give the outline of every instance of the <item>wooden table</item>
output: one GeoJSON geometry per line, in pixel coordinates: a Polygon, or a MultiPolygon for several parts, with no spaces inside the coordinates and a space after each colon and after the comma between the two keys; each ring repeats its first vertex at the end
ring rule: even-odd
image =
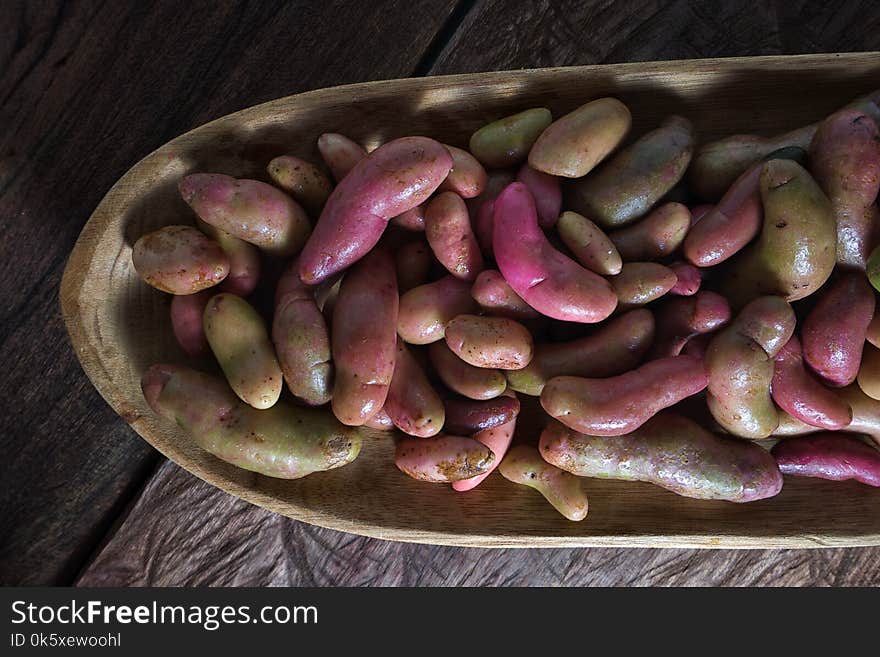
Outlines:
{"type": "Polygon", "coordinates": [[[484,550],[389,543],[317,528],[262,511],[208,486],[160,457],[108,408],[85,378],[68,343],[58,308],[57,291],[66,258],[84,222],[106,191],[135,161],[172,137],[216,117],[279,96],[355,81],[487,70],[645,60],[880,49],[880,11],[871,0],[815,3],[793,0],[752,3],[633,0],[629,2],[577,0],[455,0],[264,2],[139,2],[7,0],[0,4],[0,386],[3,394],[0,421],[0,584],[178,585],[877,585],[880,581],[880,548],[791,551],[624,550],[620,549],[484,550]]]}

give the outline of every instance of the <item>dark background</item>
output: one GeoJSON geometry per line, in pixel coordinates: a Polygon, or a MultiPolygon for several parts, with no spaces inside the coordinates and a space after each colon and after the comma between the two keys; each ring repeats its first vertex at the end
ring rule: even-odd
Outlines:
{"type": "Polygon", "coordinates": [[[0,451],[0,584],[145,584],[312,585],[647,584],[828,585],[880,583],[880,548],[803,551],[729,551],[596,549],[486,550],[397,544],[320,529],[278,516],[230,497],[164,460],[105,405],[82,372],[63,328],[57,297],[63,267],[81,228],[106,191],[136,161],[176,135],[224,114],[281,96],[344,83],[411,76],[595,63],[744,55],[880,50],[880,7],[877,2],[780,0],[769,2],[425,0],[274,2],[190,2],[0,0],[0,451]]]}

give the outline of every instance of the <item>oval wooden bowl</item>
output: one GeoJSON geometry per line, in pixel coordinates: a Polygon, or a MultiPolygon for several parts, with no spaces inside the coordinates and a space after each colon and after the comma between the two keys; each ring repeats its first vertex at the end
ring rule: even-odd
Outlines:
{"type": "MultiPolygon", "coordinates": [[[[315,140],[321,132],[340,131],[371,147],[399,135],[422,134],[465,147],[473,130],[492,119],[535,106],[548,106],[556,117],[592,98],[614,94],[632,108],[635,135],[651,128],[672,112],[691,118],[702,141],[740,132],[774,134],[814,121],[856,97],[880,86],[880,52],[625,64],[490,73],[371,82],[309,92],[272,101],[220,118],[174,139],[136,164],[108,192],[85,226],[70,257],[61,286],[61,308],[74,347],[86,374],[114,410],[154,447],[193,474],[234,495],[271,510],[312,524],[385,539],[471,546],[602,546],[779,547],[880,545],[880,491],[858,484],[788,479],[781,494],[774,499],[743,505],[686,499],[647,484],[584,480],[591,501],[589,518],[579,524],[564,520],[536,492],[493,475],[474,491],[463,494],[406,478],[392,464],[392,437],[373,433],[353,465],[290,482],[264,477],[225,464],[199,448],[175,426],[153,414],[142,397],[138,380],[147,366],[158,361],[186,362],[172,336],[168,314],[170,298],[143,284],[131,267],[130,246],[139,235],[168,223],[192,223],[192,215],[175,190],[181,175],[198,170],[265,179],[265,164],[283,152],[316,159],[315,140]]],[[[542,421],[535,410],[523,412],[519,430],[537,435],[542,421]]]]}

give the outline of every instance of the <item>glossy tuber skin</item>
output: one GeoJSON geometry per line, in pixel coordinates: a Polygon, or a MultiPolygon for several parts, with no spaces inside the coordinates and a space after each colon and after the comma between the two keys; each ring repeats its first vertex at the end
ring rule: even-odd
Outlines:
{"type": "Polygon", "coordinates": [[[132,248],[132,262],[136,271],[147,284],[161,291],[177,295],[189,295],[214,286],[223,281],[229,273],[229,259],[219,244],[192,227],[180,225],[166,226],[139,238],[132,248]]]}
{"type": "Polygon", "coordinates": [[[433,193],[446,177],[453,165],[452,157],[447,149],[437,141],[423,137],[403,137],[384,144],[357,163],[332,192],[326,203],[319,219],[300,255],[299,277],[307,284],[314,285],[346,269],[366,255],[379,241],[390,219],[422,203],[433,193]]]}
{"type": "Polygon", "coordinates": [[[317,165],[292,155],[282,155],[271,160],[267,167],[267,172],[275,184],[291,195],[297,202],[301,204],[312,217],[318,217],[333,188],[333,183],[317,165]]]}
{"type": "Polygon", "coordinates": [[[346,425],[355,426],[362,425],[383,407],[394,371],[397,340],[396,332],[399,299],[394,264],[389,254],[384,249],[377,249],[358,262],[345,276],[339,291],[333,316],[331,336],[331,350],[336,371],[332,399],[332,409],[337,418],[346,425]]]}
{"type": "Polygon", "coordinates": [[[449,191],[435,195],[428,203],[425,212],[425,236],[435,257],[451,275],[466,281],[473,282],[484,266],[481,250],[472,229],[467,208],[462,198],[457,193],[449,191]]]}
{"type": "Polygon", "coordinates": [[[857,98],[844,107],[856,110],[862,112],[868,116],[880,127],[880,89],[878,89],[857,98]]]}
{"type": "Polygon", "coordinates": [[[487,173],[478,160],[469,152],[456,147],[444,144],[452,157],[453,165],[448,175],[438,188],[440,192],[451,191],[465,199],[478,197],[484,191],[487,181],[487,173]]]}
{"type": "Polygon", "coordinates": [[[704,144],[697,151],[689,175],[692,187],[699,197],[709,201],[715,201],[721,197],[747,169],[775,151],[789,147],[808,148],[818,127],[815,123],[769,139],[752,135],[734,135],[717,141],[704,144]]]}
{"type": "Polygon", "coordinates": [[[478,130],[470,137],[469,148],[471,153],[486,166],[492,168],[503,168],[517,165],[526,159],[532,146],[542,133],[552,122],[551,112],[545,108],[534,108],[491,122],[478,130]]]}
{"type": "Polygon", "coordinates": [[[655,204],[681,180],[690,161],[694,145],[694,132],[691,123],[682,117],[672,116],[664,121],[659,128],[646,134],[635,142],[619,152],[594,173],[574,183],[570,189],[569,205],[571,209],[595,221],[605,228],[619,228],[636,220],[648,213],[655,204]]]}
{"type": "Polygon", "coordinates": [[[562,192],[559,178],[549,174],[533,169],[526,164],[521,167],[517,175],[516,180],[526,185],[534,199],[540,227],[548,230],[555,225],[559,217],[562,204],[562,192]]]}
{"type": "Polygon", "coordinates": [[[644,305],[661,297],[671,291],[678,281],[675,272],[668,267],[655,262],[628,262],[623,265],[620,273],[610,278],[611,285],[618,299],[618,308],[623,309],[644,305]]]}
{"type": "Polygon", "coordinates": [[[610,233],[609,237],[624,261],[635,261],[661,259],[674,253],[685,239],[691,225],[691,215],[687,207],[680,203],[670,202],[657,207],[644,218],[633,224],[610,233]]]}
{"type": "Polygon", "coordinates": [[[768,296],[756,299],[747,305],[730,325],[715,336],[709,344],[705,358],[705,364],[708,375],[708,387],[707,402],[713,417],[726,430],[736,436],[752,439],[766,438],[776,429],[779,421],[777,410],[771,398],[770,391],[774,373],[774,357],[791,338],[795,327],[795,315],[790,305],[780,297],[768,296]]]}
{"type": "Polygon", "coordinates": [[[201,220],[240,239],[250,243],[275,256],[293,256],[302,249],[311,228],[309,219],[302,207],[283,192],[269,184],[256,180],[238,179],[222,174],[200,173],[185,176],[178,185],[181,196],[201,220]]]}
{"type": "Polygon", "coordinates": [[[543,460],[539,451],[533,447],[525,445],[518,445],[509,451],[499,467],[499,472],[509,481],[530,487],[538,491],[558,512],[570,521],[582,521],[588,514],[588,500],[579,478],[543,460]]]}
{"type": "Polygon", "coordinates": [[[330,401],[332,392],[334,371],[327,323],[316,302],[313,288],[306,287],[299,279],[295,259],[283,273],[278,285],[272,327],[272,339],[285,381],[291,393],[301,401],[309,405],[322,405],[330,401]]]}
{"type": "Polygon", "coordinates": [[[147,369],[141,380],[144,397],[155,412],[185,430],[200,447],[221,459],[241,468],[271,477],[297,479],[313,472],[330,470],[348,464],[358,456],[362,445],[362,437],[359,431],[343,426],[329,412],[280,403],[267,410],[256,410],[241,402],[222,380],[182,366],[158,364],[147,369]]]}
{"type": "MultiPolygon", "coordinates": [[[[475,488],[498,467],[508,450],[512,441],[516,426],[516,413],[512,418],[504,424],[483,429],[473,434],[473,438],[490,449],[495,457],[493,462],[487,471],[474,477],[457,481],[452,484],[453,489],[459,492],[465,492],[475,488]]],[[[507,392],[502,399],[511,399],[516,402],[515,393],[507,392]]]]}
{"type": "Polygon", "coordinates": [[[450,483],[487,473],[495,461],[495,457],[491,449],[473,438],[445,434],[441,434],[430,439],[412,438],[402,438],[397,444],[395,456],[395,465],[403,472],[414,479],[434,483],[450,483]]]}
{"type": "Polygon", "coordinates": [[[539,396],[548,380],[561,375],[589,377],[608,377],[621,374],[637,366],[654,340],[655,328],[654,316],[648,309],[634,309],[610,320],[594,334],[568,342],[537,344],[532,361],[524,369],[505,372],[511,389],[528,395],[539,396]]]}
{"type": "Polygon", "coordinates": [[[846,429],[869,435],[880,446],[880,402],[866,395],[858,385],[852,385],[840,390],[840,396],[853,408],[853,420],[846,429]]]}
{"type": "Polygon", "coordinates": [[[776,355],[771,390],[773,401],[785,412],[801,421],[813,426],[830,430],[839,430],[849,425],[852,420],[852,409],[842,398],[824,386],[809,373],[804,366],[801,345],[797,337],[793,336],[776,355]]]}
{"type": "MultiPolygon", "coordinates": [[[[852,422],[845,427],[846,431],[867,435],[880,445],[880,401],[874,399],[864,393],[858,385],[854,384],[834,392],[852,409],[852,422]]],[[[772,435],[780,437],[795,436],[816,433],[823,429],[812,426],[782,411],[779,412],[779,425],[772,435]]]]}
{"type": "Polygon", "coordinates": [[[869,255],[866,264],[866,274],[869,282],[875,290],[880,291],[880,246],[877,246],[869,255]]]}
{"type": "Polygon", "coordinates": [[[585,104],[558,119],[547,127],[540,135],[529,153],[529,165],[534,169],[551,175],[569,178],[579,178],[584,176],[609,155],[619,145],[630,129],[631,117],[629,109],[616,98],[601,98],[585,104]]]}
{"type": "Polygon", "coordinates": [[[874,346],[880,348],[880,313],[877,313],[875,303],[875,314],[868,326],[866,333],[866,340],[874,346]]]}
{"type": "Polygon", "coordinates": [[[616,247],[609,237],[594,223],[581,215],[573,212],[564,212],[560,217],[557,223],[557,231],[559,236],[575,257],[579,263],[592,272],[605,276],[612,276],[620,273],[622,266],[622,258],[616,247]]]}
{"type": "Polygon", "coordinates": [[[817,304],[804,319],[801,328],[804,361],[828,384],[837,387],[847,386],[855,380],[858,373],[867,331],[875,310],[875,297],[874,292],[861,271],[842,274],[821,296],[817,304]]]}
{"type": "Polygon", "coordinates": [[[702,283],[702,273],[698,268],[684,262],[675,262],[668,265],[676,276],[676,284],[669,290],[669,294],[680,296],[690,296],[698,292],[702,283]]]}
{"type": "Polygon", "coordinates": [[[669,299],[655,311],[656,327],[656,336],[648,356],[649,360],[679,355],[689,340],[698,335],[711,333],[720,329],[730,321],[731,311],[728,303],[722,296],[710,291],[701,291],[695,295],[686,297],[678,296],[669,299]]]}
{"type": "Polygon", "coordinates": [[[708,383],[701,359],[688,356],[677,356],[651,361],[622,375],[606,378],[587,378],[560,376],[549,380],[541,393],[541,405],[547,413],[575,431],[600,436],[619,436],[633,431],[663,409],[703,390],[708,383]]]}
{"type": "Polygon", "coordinates": [[[656,416],[636,431],[624,436],[611,438],[579,434],[556,422],[551,423],[541,435],[539,450],[546,461],[577,476],[648,482],[686,497],[743,503],[773,497],[782,489],[782,476],[772,456],[764,449],[753,443],[726,438],[710,433],[691,420],[669,411],[656,416]]]}
{"type": "Polygon", "coordinates": [[[394,371],[385,403],[383,407],[395,426],[403,432],[416,437],[426,438],[436,435],[445,425],[445,408],[443,402],[428,380],[424,372],[404,342],[398,337],[394,371]]]}
{"type": "Polygon", "coordinates": [[[601,321],[610,315],[617,305],[617,298],[607,281],[585,269],[553,247],[538,225],[537,212],[531,195],[524,184],[516,182],[509,185],[494,202],[493,250],[499,268],[506,281],[526,303],[548,317],[565,321],[592,323],[601,321]]]}
{"type": "Polygon", "coordinates": [[[485,201],[493,200],[510,184],[515,181],[516,178],[514,170],[506,168],[500,169],[492,169],[487,171],[487,181],[482,193],[478,197],[471,199],[466,199],[469,204],[469,208],[473,209],[476,205],[485,201]]]}
{"type": "Polygon", "coordinates": [[[459,315],[447,325],[445,335],[446,342],[451,351],[468,364],[476,367],[506,370],[518,370],[526,366],[532,359],[534,344],[532,336],[522,324],[507,318],[470,315],[459,315]]]}
{"type": "Polygon", "coordinates": [[[478,367],[467,363],[450,350],[444,341],[439,341],[431,344],[428,350],[430,360],[438,376],[449,389],[470,399],[477,400],[495,399],[505,391],[507,384],[504,374],[501,370],[478,367]]]}
{"type": "Polygon", "coordinates": [[[471,287],[469,283],[449,275],[437,281],[416,287],[405,293],[400,299],[400,308],[397,332],[407,343],[418,345],[428,344],[444,339],[447,324],[458,315],[475,312],[479,309],[471,294],[471,287]]]}
{"type": "MultiPolygon", "coordinates": [[[[869,397],[876,400],[880,400],[880,349],[870,344],[866,344],[864,350],[857,379],[859,388],[869,397]]],[[[187,297],[174,297],[183,299],[187,297]]]]}
{"type": "Polygon", "coordinates": [[[451,398],[444,400],[446,420],[444,427],[448,432],[458,435],[472,435],[487,429],[493,428],[509,423],[518,416],[520,409],[520,402],[514,395],[503,395],[493,399],[481,401],[458,398],[451,398]]]}
{"type": "MultiPolygon", "coordinates": [[[[721,197],[736,179],[751,166],[775,152],[785,149],[809,149],[820,124],[810,124],[780,135],[767,138],[754,135],[735,135],[701,145],[696,154],[689,175],[689,181],[694,192],[705,200],[714,201],[721,197]]],[[[879,95],[876,91],[851,102],[845,107],[869,114],[876,122],[880,122],[880,109],[877,104],[879,95]]]]}
{"type": "Polygon", "coordinates": [[[880,130],[875,122],[861,110],[841,109],[820,123],[810,146],[811,171],[830,200],[837,229],[837,261],[841,266],[864,270],[871,250],[878,244],[880,216],[875,201],[880,191],[880,130]]]}
{"type": "Polygon", "coordinates": [[[715,206],[712,204],[699,204],[691,207],[691,214],[692,226],[693,226],[700,222],[715,206]]]}
{"type": "Polygon", "coordinates": [[[409,209],[402,213],[391,218],[389,224],[414,232],[423,232],[425,229],[425,212],[427,205],[427,200],[419,205],[409,209]]]}
{"type": "Polygon", "coordinates": [[[369,428],[382,431],[391,431],[396,428],[391,418],[383,407],[380,411],[366,421],[363,426],[369,428]]]}
{"type": "Polygon", "coordinates": [[[207,303],[203,317],[203,328],[209,344],[231,387],[241,400],[257,409],[265,409],[274,405],[279,399],[283,385],[283,376],[264,320],[248,302],[234,294],[223,293],[213,296],[207,303]]]}
{"type": "Polygon", "coordinates": [[[470,212],[474,232],[483,253],[487,257],[492,257],[492,240],[494,225],[494,201],[501,192],[511,183],[515,181],[515,177],[512,171],[504,169],[489,171],[484,192],[478,197],[466,201],[470,212]]]}
{"type": "Polygon", "coordinates": [[[777,462],[781,472],[786,475],[820,478],[835,481],[853,480],[875,487],[880,487],[880,451],[870,446],[853,436],[845,434],[825,432],[781,441],[774,446],[771,451],[777,462]]]}
{"type": "Polygon", "coordinates": [[[763,208],[761,199],[760,182],[763,163],[757,163],[748,168],[731,186],[717,204],[707,211],[690,231],[684,241],[683,251],[686,258],[695,265],[701,267],[709,267],[719,264],[744,248],[761,230],[763,219],[763,208]]]}
{"type": "Polygon", "coordinates": [[[820,288],[830,276],[836,261],[836,230],[830,202],[806,170],[793,160],[769,160],[763,165],[760,182],[764,214],[763,227],[759,238],[730,260],[722,285],[722,292],[734,307],[741,307],[757,296],[772,294],[793,301],[806,297],[820,288]]]}
{"type": "Polygon", "coordinates": [[[261,268],[261,261],[259,251],[255,246],[228,233],[208,224],[197,218],[195,223],[203,233],[218,243],[229,259],[229,271],[227,276],[219,285],[218,290],[246,297],[252,293],[258,284],[261,268]]]}
{"type": "Polygon", "coordinates": [[[176,295],[171,299],[170,314],[173,332],[178,343],[187,355],[194,358],[201,358],[210,354],[210,346],[204,333],[203,318],[205,308],[213,293],[210,289],[188,295],[176,295]]]}
{"type": "Polygon", "coordinates": [[[325,163],[328,167],[337,183],[344,179],[353,168],[363,159],[367,156],[366,150],[359,144],[347,137],[337,133],[324,133],[317,139],[317,147],[325,163]]]}
{"type": "Polygon", "coordinates": [[[484,270],[477,277],[471,290],[472,296],[482,309],[489,314],[519,320],[527,320],[540,318],[540,314],[526,303],[509,285],[498,270],[484,270]]]}

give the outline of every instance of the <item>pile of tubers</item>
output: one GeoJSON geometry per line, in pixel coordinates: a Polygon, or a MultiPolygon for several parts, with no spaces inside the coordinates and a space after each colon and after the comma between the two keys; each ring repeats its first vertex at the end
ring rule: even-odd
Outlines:
{"type": "Polygon", "coordinates": [[[539,491],[564,517],[577,521],[588,515],[582,477],[645,481],[691,498],[747,502],[773,497],[783,488],[783,474],[880,484],[880,319],[875,318],[875,289],[880,290],[880,109],[877,91],[854,101],[820,122],[771,139],[741,134],[701,145],[689,120],[673,115],[647,133],[630,140],[631,110],[616,98],[595,99],[554,120],[548,108],[534,108],[493,121],[473,133],[466,149],[423,136],[396,137],[371,152],[341,134],[322,134],[316,142],[323,164],[283,154],[268,162],[266,180],[237,179],[220,173],[192,173],[179,180],[180,197],[192,210],[195,225],[170,225],[141,237],[132,249],[133,266],[146,283],[173,296],[170,319],[180,347],[195,360],[213,358],[226,379],[170,363],[153,365],[141,377],[149,406],[218,458],[266,476],[292,479],[346,465],[360,455],[366,428],[395,432],[397,469],[413,478],[471,491],[493,472],[539,491]],[[538,401],[548,420],[541,435],[517,435],[517,417],[528,396],[538,401]],[[251,301],[258,286],[275,296],[270,313],[251,301]]]}

